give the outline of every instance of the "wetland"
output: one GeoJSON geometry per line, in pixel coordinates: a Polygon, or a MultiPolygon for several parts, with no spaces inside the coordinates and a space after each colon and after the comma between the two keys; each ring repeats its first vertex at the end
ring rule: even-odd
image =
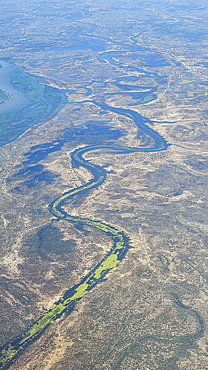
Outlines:
{"type": "Polygon", "coordinates": [[[207,347],[208,343],[207,322],[207,231],[207,108],[206,3],[190,1],[183,6],[176,0],[170,4],[165,2],[152,5],[147,1],[139,4],[86,2],[82,0],[76,4],[56,2],[11,4],[8,0],[2,6],[7,22],[1,23],[0,113],[1,199],[0,225],[1,239],[1,272],[0,321],[1,369],[23,370],[94,369],[189,369],[208,368],[207,347]]]}

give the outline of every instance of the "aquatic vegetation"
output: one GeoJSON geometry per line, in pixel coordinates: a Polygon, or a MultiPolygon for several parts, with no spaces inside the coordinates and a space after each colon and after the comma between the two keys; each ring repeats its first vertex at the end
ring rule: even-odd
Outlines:
{"type": "Polygon", "coordinates": [[[121,231],[100,221],[81,218],[69,215],[62,209],[63,204],[69,199],[88,190],[96,188],[102,184],[105,180],[107,175],[107,170],[99,165],[95,165],[82,157],[87,152],[99,149],[107,148],[118,153],[125,153],[141,151],[155,151],[167,149],[167,143],[160,135],[143,123],[143,117],[136,112],[120,108],[112,108],[104,105],[105,109],[118,112],[121,114],[130,116],[139,127],[143,130],[145,134],[153,136],[155,144],[153,148],[140,148],[116,146],[105,145],[89,146],[78,148],[71,155],[73,165],[77,167],[82,166],[91,171],[94,178],[84,185],[71,190],[63,194],[52,202],[49,208],[52,213],[57,217],[76,224],[81,224],[90,226],[96,228],[105,233],[109,236],[113,244],[111,249],[100,263],[77,285],[66,291],[63,295],[50,309],[46,311],[44,315],[35,322],[19,337],[6,344],[1,348],[0,361],[0,369],[7,369],[15,359],[25,348],[39,337],[45,329],[59,317],[93,288],[97,284],[101,281],[108,271],[116,267],[124,257],[129,248],[129,244],[128,237],[121,231]]]}

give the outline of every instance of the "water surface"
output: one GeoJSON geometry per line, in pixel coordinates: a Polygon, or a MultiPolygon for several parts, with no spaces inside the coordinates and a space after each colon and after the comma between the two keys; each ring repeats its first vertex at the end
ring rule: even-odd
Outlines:
{"type": "Polygon", "coordinates": [[[0,60],[0,64],[2,68],[0,68],[0,90],[2,90],[7,95],[7,99],[4,100],[0,105],[0,114],[7,113],[12,113],[16,111],[18,111],[24,108],[31,103],[29,101],[24,94],[13,87],[10,82],[10,76],[12,71],[16,68],[18,68],[16,66],[10,63],[0,60]]]}

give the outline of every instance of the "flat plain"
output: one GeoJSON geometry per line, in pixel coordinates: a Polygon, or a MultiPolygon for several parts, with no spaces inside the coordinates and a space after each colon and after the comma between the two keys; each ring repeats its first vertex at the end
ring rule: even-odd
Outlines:
{"type": "MultiPolygon", "coordinates": [[[[208,292],[208,210],[207,206],[208,158],[208,126],[207,93],[208,87],[207,20],[208,8],[205,1],[184,1],[182,6],[179,1],[133,2],[66,1],[30,2],[7,1],[2,4],[0,59],[17,67],[20,78],[13,81],[13,85],[31,99],[27,109],[16,113],[15,119],[1,115],[1,137],[6,132],[7,143],[3,142],[0,148],[1,198],[0,220],[1,246],[0,345],[7,343],[21,334],[60,298],[64,292],[80,282],[105,256],[111,248],[111,241],[104,233],[88,226],[81,226],[58,219],[50,213],[49,204],[63,193],[83,185],[92,179],[92,175],[86,168],[73,166],[70,154],[79,147],[105,145],[144,148],[155,146],[152,139],[136,126],[132,116],[108,108],[119,108],[139,113],[146,125],[160,134],[168,144],[167,150],[155,152],[120,153],[108,148],[95,149],[85,154],[85,159],[108,170],[107,178],[101,186],[65,203],[64,210],[71,215],[103,222],[125,232],[129,239],[131,248],[117,267],[109,271],[105,278],[78,302],[71,313],[66,312],[43,332],[40,338],[33,342],[11,366],[12,370],[26,370],[137,369],[141,370],[166,369],[199,370],[208,368],[208,316],[207,312],[208,292]],[[17,129],[14,138],[5,128],[14,123],[17,129]]],[[[0,95],[3,103],[7,97],[3,91],[0,95]]]]}

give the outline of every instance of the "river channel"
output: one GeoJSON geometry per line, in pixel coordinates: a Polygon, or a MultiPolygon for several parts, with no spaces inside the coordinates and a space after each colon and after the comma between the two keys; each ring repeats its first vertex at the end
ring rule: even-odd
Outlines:
{"type": "MultiPolygon", "coordinates": [[[[84,155],[88,152],[100,150],[107,149],[114,153],[123,155],[128,153],[141,152],[156,152],[166,150],[168,145],[164,138],[157,132],[150,127],[153,122],[132,109],[110,106],[101,99],[101,101],[93,100],[86,100],[81,103],[91,103],[105,111],[130,118],[133,124],[137,125],[140,147],[130,147],[106,144],[98,145],[83,145],[76,149],[71,154],[71,159],[74,167],[83,167],[92,173],[92,179],[84,185],[70,190],[62,194],[54,200],[49,206],[49,210],[55,217],[77,225],[86,225],[90,227],[98,229],[106,234],[111,240],[111,249],[99,263],[78,283],[63,293],[60,299],[56,302],[38,319],[18,337],[10,341],[1,347],[0,352],[0,370],[6,370],[15,361],[28,346],[41,336],[45,329],[50,325],[66,311],[69,313],[73,310],[76,303],[102,281],[109,271],[116,267],[125,256],[129,248],[129,239],[123,230],[96,219],[89,219],[72,216],[64,210],[64,205],[71,199],[96,188],[103,184],[108,175],[108,170],[85,159],[84,155]]],[[[114,81],[115,86],[126,90],[126,94],[132,93],[136,90],[141,92],[142,100],[146,97],[147,101],[155,99],[156,88],[143,87],[129,84],[132,78],[133,82],[137,81],[137,77],[127,76],[114,81]]],[[[9,85],[9,76],[13,67],[7,63],[1,62],[2,66],[0,70],[0,76],[6,70],[6,76],[0,86],[3,91],[12,96],[12,91],[9,85]]],[[[127,68],[113,59],[114,54],[113,52],[99,56],[113,64],[129,71],[141,71],[136,67],[131,67],[127,68]]],[[[201,323],[196,313],[193,309],[191,312],[198,318],[201,328],[201,332],[196,335],[200,336],[203,330],[203,320],[201,323]]],[[[19,104],[26,104],[26,101],[19,98],[19,104]]],[[[0,108],[6,110],[6,106],[3,107],[4,102],[0,108]]],[[[191,310],[188,306],[180,307],[191,310]]],[[[180,304],[180,300],[176,300],[176,304],[180,304]]],[[[138,102],[134,104],[140,104],[138,99],[138,102]]],[[[11,113],[11,104],[9,110],[11,113]]],[[[15,110],[15,102],[13,107],[15,110]]]]}
{"type": "Polygon", "coordinates": [[[51,324],[66,311],[72,311],[75,303],[85,295],[96,285],[101,282],[104,276],[113,268],[115,268],[124,257],[129,248],[129,241],[124,232],[112,226],[110,226],[98,220],[85,219],[69,215],[63,210],[63,206],[68,200],[89,190],[99,187],[105,180],[107,176],[107,172],[105,168],[94,164],[84,158],[84,154],[91,151],[107,148],[114,152],[123,154],[137,152],[152,152],[166,150],[168,145],[161,135],[144,123],[149,121],[138,113],[130,109],[116,108],[111,107],[106,104],[102,104],[94,101],[90,102],[106,110],[131,118],[142,133],[145,147],[131,147],[102,145],[81,147],[73,151],[71,155],[73,164],[77,167],[81,166],[87,169],[92,173],[93,177],[89,182],[82,186],[71,190],[61,195],[50,204],[49,208],[52,214],[58,218],[66,221],[89,226],[98,229],[106,234],[111,240],[112,244],[112,248],[94,269],[76,285],[65,292],[61,298],[32,325],[19,337],[6,344],[1,348],[0,365],[0,369],[7,369],[11,364],[22,352],[27,347],[39,337],[47,327],[51,324]]]}

